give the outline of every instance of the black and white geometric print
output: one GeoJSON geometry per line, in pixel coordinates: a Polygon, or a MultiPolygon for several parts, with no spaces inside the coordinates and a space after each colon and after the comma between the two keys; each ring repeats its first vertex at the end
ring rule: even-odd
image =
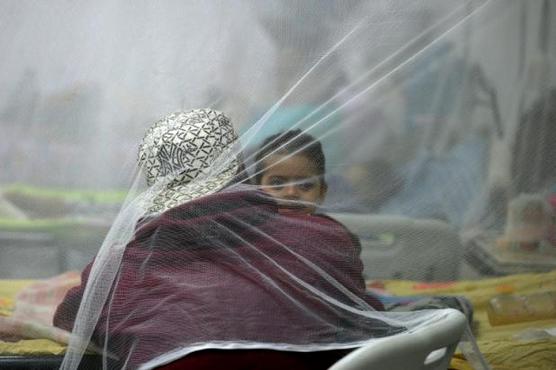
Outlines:
{"type": "Polygon", "coordinates": [[[218,191],[236,175],[239,165],[236,157],[232,156],[233,144],[237,141],[237,136],[228,117],[222,113],[211,109],[197,109],[192,111],[172,113],[156,123],[148,129],[139,149],[139,164],[145,173],[147,184],[151,186],[162,181],[168,184],[152,199],[152,206],[148,207],[151,212],[161,212],[189,200],[218,191]],[[217,160],[223,160],[224,165],[215,169],[217,160]]]}

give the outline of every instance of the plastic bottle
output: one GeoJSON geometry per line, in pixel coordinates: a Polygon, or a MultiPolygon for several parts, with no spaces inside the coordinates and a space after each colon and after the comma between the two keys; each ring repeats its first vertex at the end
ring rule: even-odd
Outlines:
{"type": "Polygon", "coordinates": [[[545,292],[528,295],[502,295],[492,298],[489,302],[487,308],[487,313],[490,324],[494,326],[547,319],[556,319],[556,291],[545,292]]]}

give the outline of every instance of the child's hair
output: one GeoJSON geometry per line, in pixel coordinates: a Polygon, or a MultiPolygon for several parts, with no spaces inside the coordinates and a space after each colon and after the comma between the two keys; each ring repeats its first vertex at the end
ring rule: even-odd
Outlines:
{"type": "Polygon", "coordinates": [[[278,154],[303,155],[314,163],[318,175],[324,178],[325,170],[325,157],[323,152],[321,143],[312,136],[303,132],[302,130],[298,129],[283,132],[273,135],[264,140],[259,148],[255,158],[256,164],[256,172],[254,178],[256,184],[260,184],[265,169],[264,162],[267,156],[278,154]]]}

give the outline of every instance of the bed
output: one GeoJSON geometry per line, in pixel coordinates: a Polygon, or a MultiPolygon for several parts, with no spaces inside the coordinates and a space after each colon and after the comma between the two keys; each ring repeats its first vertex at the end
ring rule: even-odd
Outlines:
{"type": "MultiPolygon", "coordinates": [[[[499,326],[491,326],[487,318],[486,305],[489,299],[496,295],[509,293],[526,294],[534,292],[556,290],[556,270],[546,273],[521,274],[478,280],[425,283],[407,280],[368,280],[369,290],[380,290],[397,295],[461,295],[466,297],[474,304],[474,330],[481,350],[494,370],[518,369],[522,370],[533,369],[556,369],[556,319],[499,326]]],[[[58,367],[65,349],[64,339],[52,337],[52,332],[26,330],[30,338],[25,339],[10,338],[12,341],[0,340],[0,369],[27,368],[53,369],[58,367]]],[[[19,312],[18,299],[25,299],[23,292],[36,291],[37,287],[68,286],[76,283],[77,272],[70,272],[48,280],[0,280],[0,317],[8,318],[19,312]]],[[[472,368],[457,351],[451,362],[451,369],[463,370],[472,368]]],[[[90,354],[85,360],[89,365],[97,363],[98,358],[90,354]]],[[[42,309],[50,302],[42,299],[42,309]]]]}
{"type": "MultiPolygon", "coordinates": [[[[474,304],[474,331],[481,351],[493,369],[504,370],[515,369],[523,370],[556,369],[556,319],[528,322],[497,326],[493,326],[489,323],[486,310],[487,304],[492,297],[502,294],[528,294],[556,290],[556,270],[546,273],[518,274],[500,277],[476,280],[440,283],[422,283],[413,281],[395,280],[375,280],[367,282],[370,289],[383,289],[388,292],[400,295],[461,295],[466,297],[474,304]]],[[[453,369],[470,369],[469,365],[460,354],[456,354],[451,365],[453,369]]]]}
{"type": "MultiPolygon", "coordinates": [[[[0,280],[0,369],[30,369],[47,370],[59,368],[65,351],[68,338],[67,333],[51,326],[50,322],[57,304],[69,287],[79,284],[79,272],[72,271],[58,275],[50,279],[32,280],[0,280]]],[[[99,368],[101,358],[93,354],[87,354],[83,361],[84,368],[99,368]]]]}

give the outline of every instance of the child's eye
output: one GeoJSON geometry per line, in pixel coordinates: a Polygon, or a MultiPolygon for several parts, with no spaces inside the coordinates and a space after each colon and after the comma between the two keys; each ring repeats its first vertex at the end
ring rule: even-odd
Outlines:
{"type": "Polygon", "coordinates": [[[272,186],[274,189],[278,190],[282,188],[285,184],[286,182],[284,179],[280,178],[271,178],[268,183],[268,185],[272,186]]]}
{"type": "Polygon", "coordinates": [[[309,191],[313,189],[316,185],[315,181],[311,180],[307,180],[309,181],[305,181],[298,183],[298,185],[299,189],[303,191],[309,191]]]}

